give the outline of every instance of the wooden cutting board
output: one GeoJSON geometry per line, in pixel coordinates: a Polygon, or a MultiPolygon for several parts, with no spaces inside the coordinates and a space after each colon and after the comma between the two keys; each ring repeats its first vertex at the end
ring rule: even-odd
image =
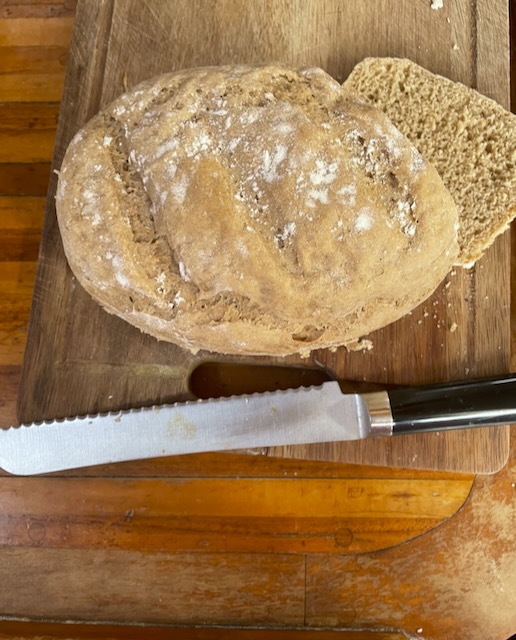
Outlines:
{"type": "MultiPolygon", "coordinates": [[[[320,66],[342,82],[357,62],[368,56],[403,56],[448,77],[474,87],[508,107],[509,80],[508,9],[506,0],[444,0],[444,8],[432,9],[430,0],[193,0],[170,2],[133,0],[102,0],[79,3],[62,103],[54,161],[57,170],[70,138],[97,110],[124,90],[155,74],[188,67],[211,64],[281,61],[301,66],[320,66]]],[[[107,313],[86,295],[67,267],[56,222],[54,206],[56,176],[51,179],[19,403],[19,420],[27,421],[191,398],[187,378],[200,362],[224,360],[205,353],[194,356],[174,346],[156,341],[107,313]]],[[[372,381],[383,384],[415,384],[508,372],[510,327],[509,320],[509,236],[503,236],[473,270],[453,270],[433,297],[404,319],[371,335],[373,351],[357,353],[318,351],[308,360],[290,358],[280,362],[304,367],[319,365],[342,380],[372,381]]],[[[418,435],[356,443],[275,448],[264,453],[275,456],[486,473],[497,471],[508,457],[508,427],[444,434],[418,435]]],[[[244,362],[280,364],[279,360],[261,358],[244,362]]]]}

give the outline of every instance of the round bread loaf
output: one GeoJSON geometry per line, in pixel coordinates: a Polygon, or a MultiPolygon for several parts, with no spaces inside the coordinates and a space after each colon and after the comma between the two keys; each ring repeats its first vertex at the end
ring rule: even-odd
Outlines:
{"type": "Polygon", "coordinates": [[[296,70],[281,66],[232,66],[189,70],[164,75],[139,85],[104,108],[72,139],[61,168],[56,199],[57,214],[67,259],[80,284],[106,309],[153,336],[196,351],[200,349],[229,354],[283,355],[355,343],[367,334],[400,318],[429,296],[446,275],[457,257],[458,211],[437,173],[381,111],[346,96],[338,83],[320,69],[296,70]]]}

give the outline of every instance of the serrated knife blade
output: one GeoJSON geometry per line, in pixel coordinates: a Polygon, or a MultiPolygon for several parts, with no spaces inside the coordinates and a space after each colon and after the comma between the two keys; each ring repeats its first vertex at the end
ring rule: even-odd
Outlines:
{"type": "Polygon", "coordinates": [[[0,432],[0,466],[8,472],[20,475],[35,474],[101,464],[173,455],[313,442],[325,442],[342,439],[366,437],[370,423],[366,404],[360,396],[342,394],[336,381],[321,386],[225,398],[194,401],[42,423],[10,428],[0,432]]]}
{"type": "Polygon", "coordinates": [[[496,426],[516,422],[516,375],[363,394],[343,394],[337,381],[327,382],[321,386],[189,402],[50,421],[0,430],[0,465],[5,471],[19,475],[38,474],[109,463],[185,454],[289,445],[358,440],[377,435],[391,435],[481,426],[496,426]]]}

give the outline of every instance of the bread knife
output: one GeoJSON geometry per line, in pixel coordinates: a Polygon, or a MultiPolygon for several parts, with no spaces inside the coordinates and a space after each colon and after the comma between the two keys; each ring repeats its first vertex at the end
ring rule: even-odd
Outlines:
{"type": "Polygon", "coordinates": [[[360,440],[365,438],[516,423],[516,375],[359,394],[342,392],[338,382],[330,381],[320,386],[188,402],[49,421],[0,430],[0,467],[14,475],[31,475],[116,462],[192,453],[249,449],[274,446],[360,440]]]}

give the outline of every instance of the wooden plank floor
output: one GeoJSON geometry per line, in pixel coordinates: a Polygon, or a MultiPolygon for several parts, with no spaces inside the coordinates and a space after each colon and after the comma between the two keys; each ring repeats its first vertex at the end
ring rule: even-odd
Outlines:
{"type": "MultiPolygon", "coordinates": [[[[216,458],[206,457],[199,468],[200,481],[184,481],[183,476],[197,472],[190,466],[163,461],[150,469],[146,464],[104,469],[104,476],[37,479],[16,479],[0,474],[0,550],[1,618],[7,613],[44,619],[51,599],[59,604],[52,610],[66,619],[78,615],[86,620],[96,609],[123,623],[131,608],[158,623],[170,620],[170,612],[158,600],[168,594],[169,571],[176,570],[179,602],[173,606],[176,621],[197,622],[195,608],[214,622],[250,620],[240,611],[252,609],[261,589],[255,573],[272,592],[256,609],[254,620],[276,625],[280,623],[344,626],[353,618],[345,606],[345,576],[357,571],[362,581],[382,567],[369,556],[355,556],[397,544],[444,523],[459,510],[473,487],[472,497],[448,528],[439,528],[420,549],[420,568],[407,565],[417,580],[418,570],[424,577],[424,550],[446,548],[447,552],[465,547],[468,534],[477,535],[476,547],[469,546],[467,560],[474,579],[492,585],[490,540],[478,533],[486,518],[497,524],[489,536],[508,530],[515,513],[507,507],[514,488],[516,437],[512,439],[511,463],[500,475],[485,479],[446,474],[364,469],[349,483],[350,467],[311,465],[312,480],[296,481],[298,463],[285,462],[282,471],[291,481],[269,478],[261,485],[250,480],[238,481],[239,461],[222,469],[216,458]],[[117,600],[117,589],[101,597],[94,593],[116,574],[119,581],[138,583],[144,572],[156,577],[147,600],[135,591],[133,599],[117,600]],[[234,581],[244,593],[233,610],[219,593],[220,581],[234,581]],[[287,513],[294,510],[297,494],[311,501],[312,517],[304,519],[287,513]],[[89,583],[67,582],[77,562],[85,563],[89,583]],[[191,618],[180,607],[189,599],[179,573],[192,582],[191,618]],[[44,590],[42,600],[34,602],[28,585],[37,580],[44,590]],[[202,591],[192,584],[204,570],[206,582],[202,591]],[[348,516],[339,520],[338,509],[348,516]],[[330,493],[318,492],[324,484],[330,493]],[[46,582],[50,571],[55,581],[46,582]]],[[[0,0],[0,425],[14,424],[16,396],[20,377],[51,157],[75,6],[72,0],[0,0]]],[[[87,638],[228,638],[254,640],[269,636],[258,630],[209,631],[76,626],[73,633],[51,623],[0,622],[0,638],[87,638]]],[[[352,631],[338,636],[350,640],[399,640],[406,635],[388,630],[380,633],[352,631]]],[[[305,630],[281,635],[292,640],[314,637],[324,640],[337,636],[333,631],[310,632],[305,630]]],[[[402,551],[388,550],[375,559],[391,559],[401,576],[406,565],[402,551]]],[[[409,620],[415,633],[418,626],[412,615],[392,617],[393,628],[409,620]]],[[[257,465],[256,476],[270,476],[279,471],[257,465]]],[[[495,560],[505,556],[504,540],[497,540],[495,560]]],[[[445,576],[450,570],[436,551],[436,564],[445,576]]],[[[513,310],[513,348],[516,342],[516,316],[513,310]]],[[[516,275],[516,245],[513,241],[513,271],[516,275]]],[[[462,599],[461,585],[457,582],[457,601],[462,599]]],[[[516,370],[515,348],[511,367],[516,370]]]]}

